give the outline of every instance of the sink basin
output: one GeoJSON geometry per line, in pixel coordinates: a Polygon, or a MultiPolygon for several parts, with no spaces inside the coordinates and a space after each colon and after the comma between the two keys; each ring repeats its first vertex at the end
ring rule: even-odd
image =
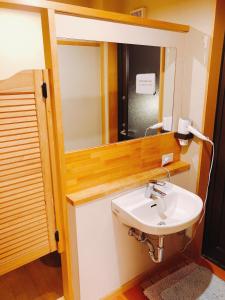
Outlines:
{"type": "Polygon", "coordinates": [[[163,188],[167,195],[157,200],[153,200],[146,196],[146,187],[142,187],[138,189],[128,192],[122,194],[112,200],[112,210],[118,217],[122,223],[130,227],[133,227],[145,233],[156,235],[166,235],[178,232],[188,228],[195,223],[198,219],[202,210],[203,203],[200,197],[176,185],[167,182],[163,188]]]}

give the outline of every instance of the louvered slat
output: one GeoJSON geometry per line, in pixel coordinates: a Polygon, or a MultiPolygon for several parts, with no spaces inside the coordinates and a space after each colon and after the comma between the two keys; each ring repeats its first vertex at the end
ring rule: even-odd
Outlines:
{"type": "Polygon", "coordinates": [[[0,113],[16,112],[27,111],[34,111],[36,109],[35,105],[30,105],[26,104],[28,105],[19,106],[15,106],[7,107],[3,106],[2,108],[0,105],[0,113]]]}
{"type": "Polygon", "coordinates": [[[6,192],[17,189],[18,188],[25,187],[29,185],[34,183],[41,182],[43,183],[42,173],[40,171],[42,170],[38,170],[38,172],[34,174],[27,176],[7,181],[1,183],[0,192],[0,194],[6,192]]]}
{"type": "Polygon", "coordinates": [[[29,220],[26,221],[21,224],[21,226],[15,226],[10,228],[10,230],[3,230],[5,231],[1,233],[1,237],[0,239],[1,243],[4,243],[5,240],[9,240],[14,238],[14,236],[18,235],[22,235],[25,230],[31,229],[37,227],[35,228],[39,228],[39,226],[45,226],[46,229],[46,218],[42,216],[40,216],[32,220],[32,222],[29,220]]]}
{"type": "Polygon", "coordinates": [[[7,237],[4,237],[4,242],[1,242],[0,245],[0,249],[2,249],[7,248],[5,247],[12,244],[16,245],[16,243],[19,239],[19,241],[26,239],[26,236],[29,235],[33,234],[36,232],[46,232],[46,228],[45,224],[40,225],[39,223],[38,225],[30,227],[27,228],[22,231],[24,232],[18,232],[13,235],[13,238],[11,235],[7,237]]]}
{"type": "Polygon", "coordinates": [[[41,173],[41,164],[39,161],[39,163],[27,165],[23,167],[10,169],[8,170],[2,171],[0,175],[0,182],[2,182],[13,179],[20,177],[27,176],[32,174],[38,171],[36,170],[39,169],[41,173]]]}
{"type": "Polygon", "coordinates": [[[26,116],[20,117],[8,118],[0,119],[0,125],[11,124],[19,123],[24,122],[30,122],[37,121],[37,117],[35,115],[33,116],[26,116]]]}
{"type": "Polygon", "coordinates": [[[29,149],[25,151],[22,153],[23,155],[21,156],[21,152],[17,153],[19,154],[13,157],[10,157],[0,161],[0,168],[5,168],[6,166],[7,165],[9,169],[15,164],[19,163],[23,163],[27,162],[28,163],[33,159],[41,158],[40,157],[40,149],[37,148],[33,149],[29,149]]]}
{"type": "Polygon", "coordinates": [[[32,213],[38,208],[42,209],[45,204],[45,200],[43,195],[41,198],[33,198],[32,200],[28,201],[23,201],[25,202],[15,204],[13,203],[8,207],[2,208],[1,206],[0,210],[1,216],[0,224],[0,228],[1,228],[1,224],[4,224],[4,220],[7,218],[14,218],[17,216],[18,218],[22,216],[28,214],[25,212],[29,212],[32,213]]]}
{"type": "Polygon", "coordinates": [[[1,198],[0,199],[0,205],[3,205],[5,202],[6,204],[16,200],[21,199],[22,202],[22,199],[33,194],[35,195],[35,193],[42,192],[44,191],[43,185],[42,185],[39,183],[31,185],[31,188],[27,188],[21,191],[17,191],[17,193],[13,193],[12,195],[5,196],[1,198]]]}
{"type": "Polygon", "coordinates": [[[20,230],[21,231],[28,225],[34,221],[38,221],[42,222],[42,221],[46,222],[46,215],[42,213],[37,213],[39,214],[33,214],[33,215],[29,217],[25,217],[21,218],[19,223],[17,222],[14,223],[16,224],[10,224],[10,227],[5,227],[0,230],[0,233],[3,237],[6,233],[7,237],[9,233],[10,234],[14,231],[20,230]]]}
{"type": "Polygon", "coordinates": [[[0,98],[0,107],[20,106],[27,105],[34,105],[35,103],[35,99],[31,99],[17,100],[1,100],[0,98]]]}
{"type": "Polygon", "coordinates": [[[32,237],[32,239],[29,239],[21,245],[22,244],[17,245],[15,248],[6,250],[3,254],[0,254],[0,259],[4,261],[4,260],[9,259],[11,259],[11,255],[15,254],[13,253],[18,253],[18,251],[21,251],[25,249],[29,249],[30,247],[34,245],[38,245],[40,242],[43,243],[47,243],[47,235],[42,236],[44,237],[35,238],[35,236],[32,237]]]}
{"type": "Polygon", "coordinates": [[[4,211],[5,209],[10,210],[18,207],[22,207],[23,206],[28,204],[26,203],[32,203],[37,201],[37,197],[39,202],[40,197],[44,197],[44,192],[42,191],[35,191],[35,193],[31,193],[30,195],[26,195],[21,198],[19,198],[7,201],[8,202],[1,203],[1,211],[4,211]]]}
{"type": "Polygon", "coordinates": [[[11,135],[0,137],[0,142],[1,147],[7,147],[7,144],[5,143],[13,141],[18,141],[27,139],[31,138],[38,137],[38,132],[36,131],[37,132],[33,131],[35,132],[31,132],[14,135],[11,135]]]}
{"type": "Polygon", "coordinates": [[[56,244],[54,240],[54,212],[52,204],[51,177],[49,166],[46,170],[45,161],[49,162],[49,152],[46,132],[47,132],[45,105],[41,97],[42,71],[30,71],[16,75],[7,81],[0,81],[0,275],[30,261],[31,258],[35,259],[56,249],[56,244]],[[42,141],[43,136],[46,138],[42,141]],[[39,90],[35,90],[38,86],[39,90]]]}
{"type": "Polygon", "coordinates": [[[31,122],[26,122],[11,124],[1,125],[1,126],[0,130],[3,131],[18,129],[24,128],[37,127],[37,122],[35,121],[31,122]]]}
{"type": "Polygon", "coordinates": [[[35,93],[29,93],[31,94],[22,93],[21,91],[21,94],[7,93],[3,93],[5,94],[0,95],[0,99],[1,101],[6,100],[20,100],[24,101],[26,99],[35,99],[34,94],[35,93]]]}
{"type": "Polygon", "coordinates": [[[0,116],[0,119],[16,118],[21,117],[36,116],[36,111],[34,110],[27,110],[29,111],[25,111],[11,112],[4,112],[4,113],[2,112],[0,116]]]}

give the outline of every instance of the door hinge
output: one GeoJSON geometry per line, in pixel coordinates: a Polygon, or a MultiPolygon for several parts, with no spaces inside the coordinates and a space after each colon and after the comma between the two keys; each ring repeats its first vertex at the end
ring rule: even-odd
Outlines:
{"type": "Polygon", "coordinates": [[[48,95],[47,90],[47,86],[46,82],[43,82],[42,87],[41,85],[42,90],[42,94],[43,98],[47,99],[48,95]]]}
{"type": "Polygon", "coordinates": [[[55,232],[55,238],[56,242],[59,242],[59,231],[57,229],[55,232]]]}

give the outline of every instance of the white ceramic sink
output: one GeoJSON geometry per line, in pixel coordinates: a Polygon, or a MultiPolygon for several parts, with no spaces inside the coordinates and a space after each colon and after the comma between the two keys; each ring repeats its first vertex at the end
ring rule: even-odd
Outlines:
{"type": "Polygon", "coordinates": [[[181,231],[193,225],[198,219],[202,210],[203,203],[200,197],[182,188],[167,182],[165,186],[159,189],[164,191],[167,195],[157,200],[153,200],[146,196],[146,186],[129,192],[124,193],[112,200],[112,210],[124,224],[130,227],[133,227],[145,233],[156,235],[167,235],[181,231]]]}

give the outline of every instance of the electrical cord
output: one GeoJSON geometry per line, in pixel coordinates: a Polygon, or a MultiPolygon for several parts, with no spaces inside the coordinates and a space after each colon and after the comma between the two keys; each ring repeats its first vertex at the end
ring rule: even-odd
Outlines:
{"type": "Polygon", "coordinates": [[[192,242],[194,239],[198,229],[205,215],[207,202],[209,190],[209,188],[211,177],[212,170],[213,168],[215,151],[214,147],[215,149],[214,143],[208,138],[209,139],[205,141],[209,142],[212,146],[212,154],[210,167],[207,186],[206,192],[205,199],[203,206],[202,215],[198,222],[196,226],[193,235],[192,233],[192,237],[180,251],[180,252],[184,252],[187,248],[192,242]]]}
{"type": "Polygon", "coordinates": [[[163,166],[160,167],[165,170],[167,172],[167,176],[169,180],[170,183],[171,181],[171,175],[169,169],[163,166]]]}
{"type": "Polygon", "coordinates": [[[149,128],[146,128],[144,137],[145,136],[146,138],[148,131],[149,129],[150,131],[151,127],[148,127],[149,128]]]}

